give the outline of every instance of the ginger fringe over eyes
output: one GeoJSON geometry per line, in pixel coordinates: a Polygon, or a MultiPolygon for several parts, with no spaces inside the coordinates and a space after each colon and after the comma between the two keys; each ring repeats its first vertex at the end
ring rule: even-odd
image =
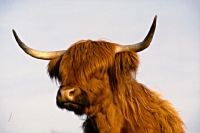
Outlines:
{"type": "Polygon", "coordinates": [[[118,44],[108,42],[100,40],[101,41],[95,41],[89,40],[85,41],[81,40],[76,43],[69,48],[66,53],[61,56],[63,57],[56,58],[50,61],[49,65],[48,66],[48,71],[51,78],[54,78],[59,80],[60,82],[65,76],[70,76],[71,80],[82,82],[83,79],[87,80],[95,76],[100,78],[101,77],[106,73],[112,68],[113,70],[113,63],[115,63],[115,66],[118,67],[118,71],[116,70],[116,75],[118,75],[117,73],[128,73],[126,72],[127,70],[129,74],[131,70],[135,72],[137,70],[139,61],[137,56],[136,53],[132,52],[123,52],[116,54],[115,53],[115,48],[118,44]]]}

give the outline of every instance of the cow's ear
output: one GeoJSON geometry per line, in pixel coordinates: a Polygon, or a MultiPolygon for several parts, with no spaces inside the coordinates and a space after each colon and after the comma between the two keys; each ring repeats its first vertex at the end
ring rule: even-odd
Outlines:
{"type": "Polygon", "coordinates": [[[114,68],[118,70],[117,71],[124,75],[124,74],[126,75],[131,73],[129,72],[133,72],[135,73],[137,71],[139,63],[139,59],[137,54],[135,52],[131,52],[131,51],[129,52],[122,52],[115,55],[114,66],[117,68],[114,68]]]}
{"type": "Polygon", "coordinates": [[[49,62],[48,67],[48,72],[51,79],[55,78],[53,79],[58,80],[60,81],[59,70],[60,65],[61,57],[58,57],[53,59],[49,62]]]}
{"type": "Polygon", "coordinates": [[[121,89],[119,89],[120,86],[124,84],[124,80],[127,80],[127,77],[130,81],[130,77],[135,76],[136,72],[138,68],[139,63],[139,59],[137,55],[137,53],[131,51],[127,51],[125,52],[117,53],[115,56],[113,63],[113,64],[110,68],[108,72],[110,78],[109,79],[110,83],[112,87],[114,93],[115,92],[115,90],[118,94],[121,89]],[[116,91],[117,89],[119,91],[116,91]]]}

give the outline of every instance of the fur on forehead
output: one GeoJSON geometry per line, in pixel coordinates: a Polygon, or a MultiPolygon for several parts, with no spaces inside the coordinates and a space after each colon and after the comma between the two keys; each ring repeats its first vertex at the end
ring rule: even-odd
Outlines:
{"type": "MultiPolygon", "coordinates": [[[[87,41],[81,40],[83,41],[79,41],[74,44],[67,50],[65,54],[50,61],[48,67],[49,76],[56,79],[60,82],[63,82],[65,80],[69,80],[65,82],[74,82],[74,84],[81,82],[87,82],[91,77],[102,78],[112,67],[112,73],[114,71],[119,74],[118,72],[126,73],[126,72],[130,73],[130,71],[136,71],[139,63],[137,55],[135,52],[124,52],[116,54],[115,53],[115,47],[119,44],[104,41],[102,40],[98,41],[86,40],[87,41]],[[117,68],[113,69],[113,67],[117,68]]],[[[114,73],[113,76],[117,76],[114,73]]]]}

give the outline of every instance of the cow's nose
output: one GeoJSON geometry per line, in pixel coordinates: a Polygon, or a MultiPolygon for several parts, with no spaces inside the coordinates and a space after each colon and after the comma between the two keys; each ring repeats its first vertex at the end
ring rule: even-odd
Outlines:
{"type": "Polygon", "coordinates": [[[67,99],[72,101],[74,97],[76,90],[76,89],[74,86],[73,88],[61,89],[60,92],[61,93],[61,97],[65,97],[67,99]]]}

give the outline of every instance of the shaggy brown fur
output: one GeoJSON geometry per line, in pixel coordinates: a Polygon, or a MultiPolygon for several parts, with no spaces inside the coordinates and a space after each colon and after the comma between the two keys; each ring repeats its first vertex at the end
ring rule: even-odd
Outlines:
{"type": "Polygon", "coordinates": [[[160,95],[137,82],[134,76],[137,70],[139,62],[138,55],[134,52],[122,52],[115,55],[115,48],[118,44],[102,41],[94,41],[89,40],[85,41],[80,41],[76,43],[67,50],[65,54],[50,61],[48,68],[49,76],[58,80],[62,86],[74,86],[81,89],[81,92],[85,92],[87,95],[88,106],[84,106],[79,115],[86,114],[87,118],[83,124],[83,129],[85,133],[184,133],[183,125],[184,125],[178,114],[168,101],[160,99],[160,95]]]}

